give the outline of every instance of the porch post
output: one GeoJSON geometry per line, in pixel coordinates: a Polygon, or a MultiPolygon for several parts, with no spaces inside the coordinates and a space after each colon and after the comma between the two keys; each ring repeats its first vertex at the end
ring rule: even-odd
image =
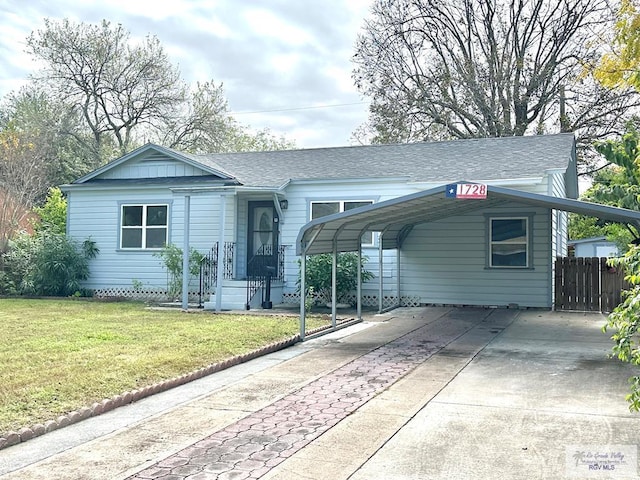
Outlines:
{"type": "Polygon", "coordinates": [[[358,241],[357,273],[357,319],[362,320],[362,266],[362,243],[361,238],[358,241]]]}
{"type": "Polygon", "coordinates": [[[332,269],[332,326],[335,330],[337,322],[337,255],[338,257],[337,248],[337,240],[334,239],[333,244],[332,269]]]}
{"type": "Polygon", "coordinates": [[[185,195],[184,200],[184,215],[183,238],[182,273],[182,310],[188,310],[188,296],[190,272],[189,271],[189,245],[190,241],[189,237],[190,231],[190,195],[185,195]]]}
{"type": "Polygon", "coordinates": [[[224,266],[225,262],[224,255],[225,230],[226,218],[226,195],[222,194],[220,196],[220,215],[219,236],[217,256],[217,263],[216,290],[216,301],[215,310],[219,312],[222,310],[222,285],[224,277],[224,266]]]}
{"type": "Polygon", "coordinates": [[[379,299],[378,304],[379,302],[379,313],[383,312],[383,251],[384,253],[383,246],[383,233],[381,233],[379,237],[379,296],[378,294],[379,299]]]}
{"type": "Polygon", "coordinates": [[[399,244],[396,250],[396,262],[397,266],[396,270],[397,280],[397,286],[398,302],[397,306],[400,307],[401,305],[401,296],[400,267],[400,247],[399,244]]]}
{"type": "Polygon", "coordinates": [[[300,340],[304,342],[306,327],[306,283],[306,252],[303,251],[301,256],[300,263],[300,340]]]}

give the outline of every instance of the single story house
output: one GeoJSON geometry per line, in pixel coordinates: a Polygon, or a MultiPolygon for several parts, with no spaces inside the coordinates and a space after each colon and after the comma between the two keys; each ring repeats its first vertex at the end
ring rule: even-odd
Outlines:
{"type": "Polygon", "coordinates": [[[101,252],[90,264],[91,275],[84,285],[100,296],[133,296],[166,291],[167,272],[156,253],[167,243],[192,247],[203,253],[211,252],[203,277],[211,279],[201,284],[196,278],[183,292],[183,303],[199,291],[207,290],[205,308],[234,309],[260,305],[265,273],[271,275],[272,302],[299,302],[300,259],[317,253],[360,250],[370,259],[365,267],[376,276],[359,290],[358,301],[380,306],[438,304],[553,308],[553,259],[567,253],[567,210],[594,215],[616,221],[640,224],[640,213],[578,201],[575,141],[572,134],[548,135],[262,152],[195,155],[148,144],[62,187],[68,198],[68,234],[79,239],[92,238],[101,252]]]}
{"type": "Polygon", "coordinates": [[[599,236],[597,237],[593,237],[575,240],[570,240],[568,243],[569,247],[573,247],[575,257],[616,257],[620,255],[620,250],[615,242],[608,241],[605,236],[599,236]]]}

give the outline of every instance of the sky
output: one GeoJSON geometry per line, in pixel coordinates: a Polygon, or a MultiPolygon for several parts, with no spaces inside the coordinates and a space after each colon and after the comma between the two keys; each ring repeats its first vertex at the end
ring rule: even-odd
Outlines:
{"type": "Polygon", "coordinates": [[[0,98],[20,88],[38,67],[25,52],[26,38],[30,33],[43,27],[43,19],[59,20],[65,18],[78,22],[97,23],[105,19],[115,24],[120,23],[130,32],[133,41],[152,35],[157,36],[174,65],[178,66],[185,81],[191,84],[212,80],[217,84],[222,83],[232,116],[241,123],[256,129],[268,128],[272,133],[294,141],[299,148],[331,147],[353,144],[352,132],[367,119],[368,102],[356,90],[351,77],[353,66],[351,62],[357,35],[361,30],[373,0],[34,0],[0,0],[0,98]]]}

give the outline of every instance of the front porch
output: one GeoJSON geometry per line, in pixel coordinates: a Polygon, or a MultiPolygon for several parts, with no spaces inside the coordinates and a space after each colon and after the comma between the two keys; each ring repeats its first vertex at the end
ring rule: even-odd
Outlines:
{"type": "Polygon", "coordinates": [[[245,268],[237,268],[237,242],[224,242],[221,249],[217,241],[212,249],[204,256],[200,269],[199,288],[199,305],[206,310],[248,310],[256,308],[270,309],[273,305],[282,303],[283,299],[285,255],[286,246],[280,245],[263,244],[249,260],[245,268]],[[216,295],[220,295],[219,302],[216,295]]]}

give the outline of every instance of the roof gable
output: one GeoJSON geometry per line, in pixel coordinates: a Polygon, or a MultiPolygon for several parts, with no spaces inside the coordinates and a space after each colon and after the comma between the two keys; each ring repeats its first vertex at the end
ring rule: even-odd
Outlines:
{"type": "Polygon", "coordinates": [[[214,168],[210,165],[202,164],[192,157],[170,149],[151,144],[147,144],[105,165],[74,181],[73,184],[84,184],[89,182],[106,181],[121,181],[182,178],[191,177],[206,177],[210,180],[214,179],[221,180],[235,180],[232,176],[222,170],[214,168]]]}

